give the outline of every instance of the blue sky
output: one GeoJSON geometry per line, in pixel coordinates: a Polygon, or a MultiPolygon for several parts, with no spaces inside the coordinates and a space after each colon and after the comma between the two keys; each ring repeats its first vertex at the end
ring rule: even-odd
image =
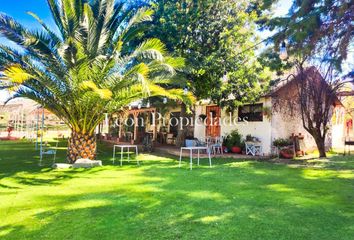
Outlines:
{"type": "MultiPolygon", "coordinates": [[[[51,17],[47,4],[47,0],[0,0],[0,12],[5,13],[10,16],[14,18],[22,24],[28,28],[33,29],[40,28],[40,26],[34,18],[27,14],[28,11],[34,12],[45,22],[50,26],[54,26],[54,23],[51,17]]],[[[275,10],[275,15],[283,15],[287,13],[292,1],[290,0],[280,0],[278,4],[276,5],[275,10]]],[[[9,95],[4,91],[0,91],[0,102],[3,102],[9,95]]],[[[0,43],[5,44],[9,44],[5,39],[0,37],[0,43]]],[[[270,35],[268,34],[263,34],[263,36],[270,35]]]]}
{"type": "MultiPolygon", "coordinates": [[[[29,29],[36,29],[40,28],[39,23],[31,16],[26,12],[30,11],[35,13],[45,22],[50,26],[54,26],[54,21],[52,20],[46,0],[0,0],[0,12],[5,13],[10,16],[14,18],[29,29]]],[[[0,42],[2,43],[9,44],[5,39],[0,37],[0,42]]],[[[1,93],[0,91],[0,103],[1,101],[1,93]]]]}
{"type": "MultiPolygon", "coordinates": [[[[30,11],[36,13],[40,17],[47,23],[50,22],[53,26],[53,22],[50,15],[46,0],[0,0],[0,12],[3,12],[13,17],[19,21],[23,24],[31,28],[38,28],[39,26],[37,22],[30,16],[25,12],[30,11]]],[[[286,14],[291,4],[292,0],[280,0],[275,12],[276,15],[281,15],[286,14]]]]}
{"type": "Polygon", "coordinates": [[[50,22],[52,26],[53,22],[47,6],[46,0],[0,0],[0,11],[9,15],[13,17],[21,23],[27,27],[32,28],[38,28],[39,26],[35,19],[26,13],[27,11],[31,11],[35,13],[40,17],[46,22],[50,22]]]}
{"type": "Polygon", "coordinates": [[[19,21],[23,24],[32,28],[36,28],[39,26],[33,18],[27,14],[26,13],[27,11],[31,11],[35,13],[41,17],[41,18],[47,22],[52,21],[47,4],[46,0],[0,0],[0,12],[3,12],[13,17],[19,21]]]}

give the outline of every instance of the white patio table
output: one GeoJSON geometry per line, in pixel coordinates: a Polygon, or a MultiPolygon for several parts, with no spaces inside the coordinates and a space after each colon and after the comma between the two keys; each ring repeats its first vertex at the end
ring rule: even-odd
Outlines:
{"type": "MultiPolygon", "coordinates": [[[[129,162],[130,158],[129,152],[130,148],[135,148],[135,152],[137,156],[138,154],[138,146],[136,145],[114,145],[113,152],[113,164],[115,163],[115,159],[116,147],[121,149],[120,154],[121,152],[120,164],[122,167],[123,156],[124,148],[126,148],[127,149],[128,159],[129,162]]],[[[138,158],[137,159],[137,164],[140,165],[138,158]]]]}
{"type": "Polygon", "coordinates": [[[200,150],[206,150],[206,151],[208,155],[209,161],[209,165],[211,168],[211,162],[210,149],[209,147],[199,146],[196,146],[192,147],[182,147],[180,148],[180,152],[179,167],[181,167],[181,163],[182,155],[183,150],[189,150],[190,152],[190,170],[192,170],[193,160],[193,151],[196,150],[197,150],[197,156],[198,164],[199,166],[200,154],[200,150]]]}

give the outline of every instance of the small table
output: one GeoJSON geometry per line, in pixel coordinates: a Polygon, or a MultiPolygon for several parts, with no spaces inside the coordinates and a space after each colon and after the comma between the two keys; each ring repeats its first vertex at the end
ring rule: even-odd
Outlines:
{"type": "Polygon", "coordinates": [[[246,155],[250,154],[254,156],[258,155],[262,155],[263,152],[262,147],[262,143],[260,142],[245,142],[246,151],[246,155]]]}
{"type": "Polygon", "coordinates": [[[207,154],[208,152],[209,164],[211,168],[211,162],[210,149],[207,147],[200,146],[198,147],[181,147],[180,152],[179,167],[181,167],[182,151],[185,150],[189,150],[190,152],[190,170],[192,170],[193,158],[192,153],[193,155],[193,150],[197,150],[198,158],[197,156],[198,161],[198,165],[199,165],[200,155],[200,150],[206,150],[207,154]]]}
{"type": "MultiPolygon", "coordinates": [[[[130,148],[135,148],[135,152],[137,156],[138,154],[138,146],[136,145],[114,145],[113,152],[113,165],[115,162],[115,157],[116,147],[120,148],[121,149],[121,153],[120,166],[122,166],[123,156],[124,148],[127,148],[128,157],[128,161],[130,160],[129,151],[130,148]]],[[[140,165],[138,158],[137,160],[137,164],[140,165]]]]}

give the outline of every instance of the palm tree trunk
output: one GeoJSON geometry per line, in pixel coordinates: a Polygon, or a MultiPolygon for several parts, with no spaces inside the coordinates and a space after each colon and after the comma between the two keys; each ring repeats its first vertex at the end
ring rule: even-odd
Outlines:
{"type": "Polygon", "coordinates": [[[85,158],[93,160],[96,158],[96,140],[94,135],[85,134],[81,134],[76,132],[72,130],[71,136],[68,141],[68,147],[67,156],[68,162],[73,163],[78,159],[83,158],[85,158]]]}

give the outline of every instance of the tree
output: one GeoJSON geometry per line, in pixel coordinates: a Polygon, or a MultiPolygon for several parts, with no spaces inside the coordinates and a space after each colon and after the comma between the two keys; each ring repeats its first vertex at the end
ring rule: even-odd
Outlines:
{"type": "Polygon", "coordinates": [[[323,70],[330,71],[336,71],[332,68],[325,68],[321,70],[315,67],[305,67],[299,62],[296,66],[296,75],[289,75],[289,77],[294,77],[294,82],[296,86],[296,91],[293,97],[290,93],[284,107],[295,108],[295,112],[300,114],[303,126],[307,132],[311,134],[314,139],[319,152],[319,157],[326,157],[326,150],[325,143],[330,127],[329,127],[334,108],[340,103],[337,94],[342,85],[342,84],[339,78],[328,79],[336,75],[329,72],[323,72],[323,70]]]}
{"type": "MultiPolygon", "coordinates": [[[[155,8],[156,15],[153,25],[146,34],[151,37],[160,36],[163,41],[171,52],[186,59],[187,65],[186,77],[189,81],[188,86],[195,94],[199,98],[208,98],[212,97],[212,100],[222,101],[228,99],[224,96],[231,93],[220,91],[222,83],[222,78],[226,72],[230,74],[229,82],[237,81],[242,82],[239,78],[232,78],[233,73],[238,72],[238,77],[245,77],[253,71],[259,74],[265,69],[257,61],[255,53],[257,49],[256,43],[259,42],[256,31],[256,23],[258,16],[255,12],[250,10],[250,1],[235,1],[223,0],[213,1],[207,0],[195,1],[191,0],[177,1],[156,0],[151,2],[156,3],[155,8]]],[[[253,83],[266,83],[269,78],[257,77],[254,76],[248,80],[249,86],[241,84],[237,87],[242,88],[243,92],[247,93],[254,88],[253,83]]],[[[241,99],[242,97],[236,96],[235,102],[228,102],[228,106],[241,99]]],[[[244,94],[250,96],[255,96],[251,94],[244,94]]]]}
{"type": "Polygon", "coordinates": [[[348,1],[336,0],[325,1],[319,0],[310,1],[306,0],[294,1],[287,16],[271,18],[266,24],[270,29],[277,31],[273,38],[276,49],[282,41],[286,42],[289,58],[286,60],[287,64],[279,64],[279,57],[275,62],[273,57],[272,65],[279,70],[283,70],[293,65],[298,79],[297,84],[298,89],[296,98],[300,106],[301,115],[304,128],[312,135],[316,143],[321,157],[326,157],[325,147],[324,149],[326,136],[328,132],[328,126],[337,94],[343,85],[342,74],[342,65],[348,56],[349,48],[353,41],[354,32],[352,22],[354,18],[353,3],[348,1]],[[277,60],[278,64],[274,64],[277,60]],[[312,66],[315,68],[308,68],[312,66]]]}
{"type": "MultiPolygon", "coordinates": [[[[197,1],[191,0],[179,1],[153,0],[156,15],[153,26],[145,33],[150,37],[159,36],[165,42],[168,49],[176,55],[186,59],[187,67],[184,73],[187,80],[186,86],[198,99],[210,99],[221,106],[232,110],[243,103],[256,101],[262,94],[269,79],[268,71],[257,61],[255,44],[260,40],[256,37],[256,27],[255,22],[259,16],[254,11],[250,10],[250,1],[243,0],[239,1],[220,0],[216,1],[204,0],[197,1]],[[223,82],[223,77],[228,80],[223,82]]],[[[183,142],[185,131],[180,131],[177,142],[183,142]]],[[[185,111],[182,105],[182,116],[185,111]]]]}
{"type": "Polygon", "coordinates": [[[9,40],[17,44],[21,51],[1,45],[0,50],[1,68],[2,72],[0,86],[14,91],[12,98],[23,97],[29,98],[39,103],[62,119],[72,130],[68,145],[68,160],[73,163],[79,158],[85,158],[94,159],[96,154],[96,140],[94,134],[96,126],[104,119],[106,113],[110,113],[136,100],[153,96],[164,96],[191,104],[193,100],[192,94],[184,95],[182,89],[166,89],[162,86],[170,83],[176,69],[184,68],[184,59],[169,56],[163,43],[158,38],[141,39],[141,33],[146,29],[140,23],[152,20],[153,10],[146,8],[134,8],[113,0],[94,0],[90,1],[82,0],[47,0],[54,21],[58,30],[51,30],[35,13],[30,13],[41,25],[43,30],[29,30],[10,17],[4,14],[0,14],[0,33],[9,40]]]}
{"type": "MultiPolygon", "coordinates": [[[[337,69],[341,69],[341,63],[348,58],[349,48],[353,46],[354,27],[353,23],[354,17],[354,2],[345,0],[298,0],[293,1],[289,13],[285,16],[271,18],[265,21],[268,28],[277,32],[272,38],[278,47],[283,40],[287,41],[289,54],[296,54],[300,52],[304,55],[310,55],[322,40],[329,37],[336,40],[332,44],[336,44],[336,48],[327,49],[329,55],[331,55],[337,69]]],[[[278,0],[273,1],[265,0],[263,2],[278,2],[278,0]]],[[[269,6],[269,4],[264,5],[269,6]]]]}

